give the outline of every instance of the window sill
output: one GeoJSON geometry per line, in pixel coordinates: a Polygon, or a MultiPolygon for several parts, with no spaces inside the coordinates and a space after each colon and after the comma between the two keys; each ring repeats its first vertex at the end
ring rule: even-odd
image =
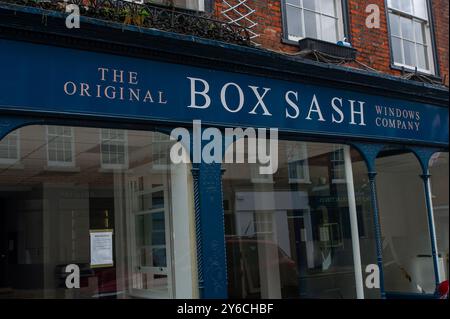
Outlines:
{"type": "Polygon", "coordinates": [[[63,172],[72,173],[76,173],[81,171],[80,167],[70,166],[56,166],[50,165],[52,166],[47,166],[43,169],[46,171],[53,172],[63,172]]]}
{"type": "Polygon", "coordinates": [[[122,171],[127,170],[130,168],[127,166],[119,166],[115,167],[102,167],[97,171],[100,173],[113,173],[117,171],[122,171]]]}
{"type": "Polygon", "coordinates": [[[311,180],[303,179],[301,179],[289,178],[289,184],[312,184],[311,180]]]}
{"type": "Polygon", "coordinates": [[[402,71],[409,74],[413,74],[415,73],[419,75],[425,76],[437,82],[442,82],[442,78],[434,73],[430,72],[426,72],[418,70],[416,71],[415,69],[404,66],[401,66],[394,63],[391,63],[390,68],[391,66],[391,69],[399,71],[402,71]]]}
{"type": "Polygon", "coordinates": [[[283,44],[284,44],[297,47],[298,49],[298,41],[294,41],[284,37],[282,37],[281,42],[283,44]]]}
{"type": "Polygon", "coordinates": [[[272,179],[256,178],[251,178],[251,183],[254,184],[275,184],[275,183],[272,179]]]}
{"type": "Polygon", "coordinates": [[[297,41],[292,40],[285,37],[281,38],[281,43],[286,45],[293,46],[298,48],[300,53],[303,50],[307,50],[318,51],[331,56],[336,55],[336,51],[340,51],[344,52],[344,56],[337,56],[340,58],[352,60],[356,59],[357,50],[353,47],[348,47],[339,45],[335,43],[317,39],[309,38],[304,38],[297,41]],[[305,47],[302,48],[300,42],[305,41],[315,42],[321,46],[331,48],[329,49],[321,49],[305,47]]]}
{"type": "Polygon", "coordinates": [[[24,165],[21,163],[17,161],[18,162],[10,162],[12,163],[4,162],[0,162],[0,169],[7,169],[9,170],[13,169],[22,170],[24,169],[24,165]]]}
{"type": "Polygon", "coordinates": [[[335,43],[317,39],[309,38],[304,38],[298,41],[298,46],[301,51],[306,50],[316,51],[324,54],[334,58],[349,60],[355,60],[356,58],[357,51],[354,47],[346,46],[339,45],[335,43]]]}

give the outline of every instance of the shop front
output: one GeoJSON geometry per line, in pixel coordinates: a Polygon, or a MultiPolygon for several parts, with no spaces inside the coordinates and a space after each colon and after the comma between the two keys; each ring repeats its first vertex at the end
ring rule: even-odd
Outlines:
{"type": "MultiPolygon", "coordinates": [[[[321,65],[254,49],[156,31],[101,24],[86,18],[87,29],[75,35],[67,31],[0,25],[0,298],[359,298],[432,297],[438,283],[448,278],[448,89],[336,66],[321,65]],[[276,167],[272,174],[261,174],[259,161],[220,161],[243,140],[248,146],[258,129],[277,129],[276,160],[268,150],[265,155],[276,167]],[[67,265],[79,267],[80,288],[67,288],[67,265]],[[220,140],[220,148],[212,150],[215,161],[196,160],[213,139],[220,140]],[[171,139],[175,128],[189,133],[190,141],[171,139]],[[174,164],[170,155],[176,145],[186,160],[174,164]],[[106,32],[116,39],[94,40],[89,32],[106,32]],[[228,128],[237,134],[230,140],[225,133],[228,128]]],[[[18,11],[24,26],[34,13],[18,11]]],[[[47,23],[56,25],[61,17],[56,14],[47,23]]],[[[247,160],[251,153],[247,147],[241,156],[247,160]]]]}

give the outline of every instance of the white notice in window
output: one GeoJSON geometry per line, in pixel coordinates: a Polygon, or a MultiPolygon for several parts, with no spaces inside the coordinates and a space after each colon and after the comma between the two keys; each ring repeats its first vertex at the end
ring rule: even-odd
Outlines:
{"type": "Polygon", "coordinates": [[[113,230],[90,230],[90,249],[91,261],[90,263],[91,267],[108,267],[113,266],[113,230]]]}

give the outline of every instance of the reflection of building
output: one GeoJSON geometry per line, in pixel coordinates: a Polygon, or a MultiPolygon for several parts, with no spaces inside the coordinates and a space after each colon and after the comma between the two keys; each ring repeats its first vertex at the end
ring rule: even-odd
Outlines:
{"type": "MultiPolygon", "coordinates": [[[[292,297],[296,296],[313,297],[321,291],[323,296],[349,298],[352,292],[343,290],[344,285],[331,286],[326,278],[347,282],[352,280],[353,272],[352,248],[348,201],[345,180],[343,185],[336,185],[333,179],[337,146],[330,147],[326,145],[302,143],[281,142],[280,148],[289,150],[280,156],[280,166],[272,181],[264,183],[252,177],[246,177],[245,168],[232,170],[227,165],[224,179],[225,195],[230,196],[234,190],[234,197],[224,197],[229,203],[234,199],[233,209],[226,216],[230,241],[235,237],[244,240],[254,240],[259,262],[259,269],[253,270],[260,273],[260,287],[251,289],[253,295],[244,289],[240,292],[233,291],[234,297],[250,297],[259,296],[264,298],[277,296],[276,290],[279,297],[292,297]],[[295,278],[278,277],[283,273],[284,258],[288,259],[296,273],[295,278]],[[294,179],[292,173],[292,163],[302,163],[302,173],[309,178],[294,179]],[[301,150],[301,154],[294,158],[292,149],[301,150]],[[273,263],[273,258],[279,258],[281,263],[273,263]]],[[[360,228],[362,234],[367,226],[361,223],[360,228]]],[[[363,217],[364,213],[359,205],[359,216],[363,217]]],[[[236,259],[228,261],[236,267],[236,259]]]]}
{"type": "MultiPolygon", "coordinates": [[[[174,294],[171,279],[171,264],[179,258],[186,260],[178,247],[184,243],[173,244],[168,228],[172,218],[168,211],[169,183],[182,183],[183,172],[169,164],[163,169],[159,166],[155,171],[154,163],[162,164],[160,144],[151,142],[160,133],[71,127],[35,126],[19,130],[21,135],[13,134],[14,142],[8,141],[11,145],[20,145],[21,158],[8,166],[8,174],[3,174],[1,183],[3,211],[3,220],[2,234],[8,234],[9,247],[7,272],[14,270],[18,277],[8,284],[18,288],[26,288],[30,297],[70,297],[73,293],[78,297],[90,297],[123,294],[126,290],[132,295],[150,297],[152,289],[154,297],[168,297],[174,294]],[[89,264],[91,255],[89,237],[89,231],[107,229],[114,230],[114,266],[83,271],[89,264]],[[83,278],[81,291],[67,291],[61,281],[64,275],[64,265],[75,263],[81,267],[83,278]]],[[[176,196],[170,207],[181,205],[188,208],[183,201],[187,195],[179,195],[176,187],[170,187],[172,196],[176,196]]],[[[189,228],[189,222],[179,220],[182,225],[189,228]]],[[[172,219],[189,217],[180,215],[172,219]]]]}
{"type": "MultiPolygon", "coordinates": [[[[367,9],[357,0],[236,1],[227,0],[157,1],[157,6],[144,1],[83,1],[81,30],[65,29],[65,4],[58,0],[36,1],[0,0],[0,297],[121,298],[352,298],[431,297],[436,284],[448,276],[448,0],[408,0],[396,1],[372,0],[380,10],[380,27],[366,27],[367,9]],[[172,164],[170,155],[174,141],[168,137],[175,127],[180,136],[196,137],[178,148],[185,160],[198,157],[197,146],[208,146],[211,135],[223,138],[227,128],[242,129],[274,128],[278,129],[278,152],[266,157],[277,161],[277,172],[260,175],[260,162],[172,164]],[[68,263],[80,266],[82,289],[70,290],[64,284],[68,263]],[[366,266],[379,266],[381,287],[366,287],[366,266]],[[101,232],[113,237],[101,245],[91,240],[101,232]],[[202,120],[201,132],[191,127],[193,120],[202,120]]],[[[224,139],[217,157],[234,141],[224,139]]]]}

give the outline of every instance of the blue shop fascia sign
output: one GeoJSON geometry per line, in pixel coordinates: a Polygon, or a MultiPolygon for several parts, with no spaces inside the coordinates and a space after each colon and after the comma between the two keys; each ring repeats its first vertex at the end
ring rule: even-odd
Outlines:
{"type": "Polygon", "coordinates": [[[434,105],[345,90],[324,86],[308,84],[307,79],[296,82],[273,79],[264,77],[163,62],[8,40],[0,40],[0,109],[117,118],[136,119],[189,124],[195,119],[209,125],[232,127],[273,127],[285,132],[313,134],[324,136],[365,138],[403,142],[412,142],[448,146],[448,109],[434,105]]]}

